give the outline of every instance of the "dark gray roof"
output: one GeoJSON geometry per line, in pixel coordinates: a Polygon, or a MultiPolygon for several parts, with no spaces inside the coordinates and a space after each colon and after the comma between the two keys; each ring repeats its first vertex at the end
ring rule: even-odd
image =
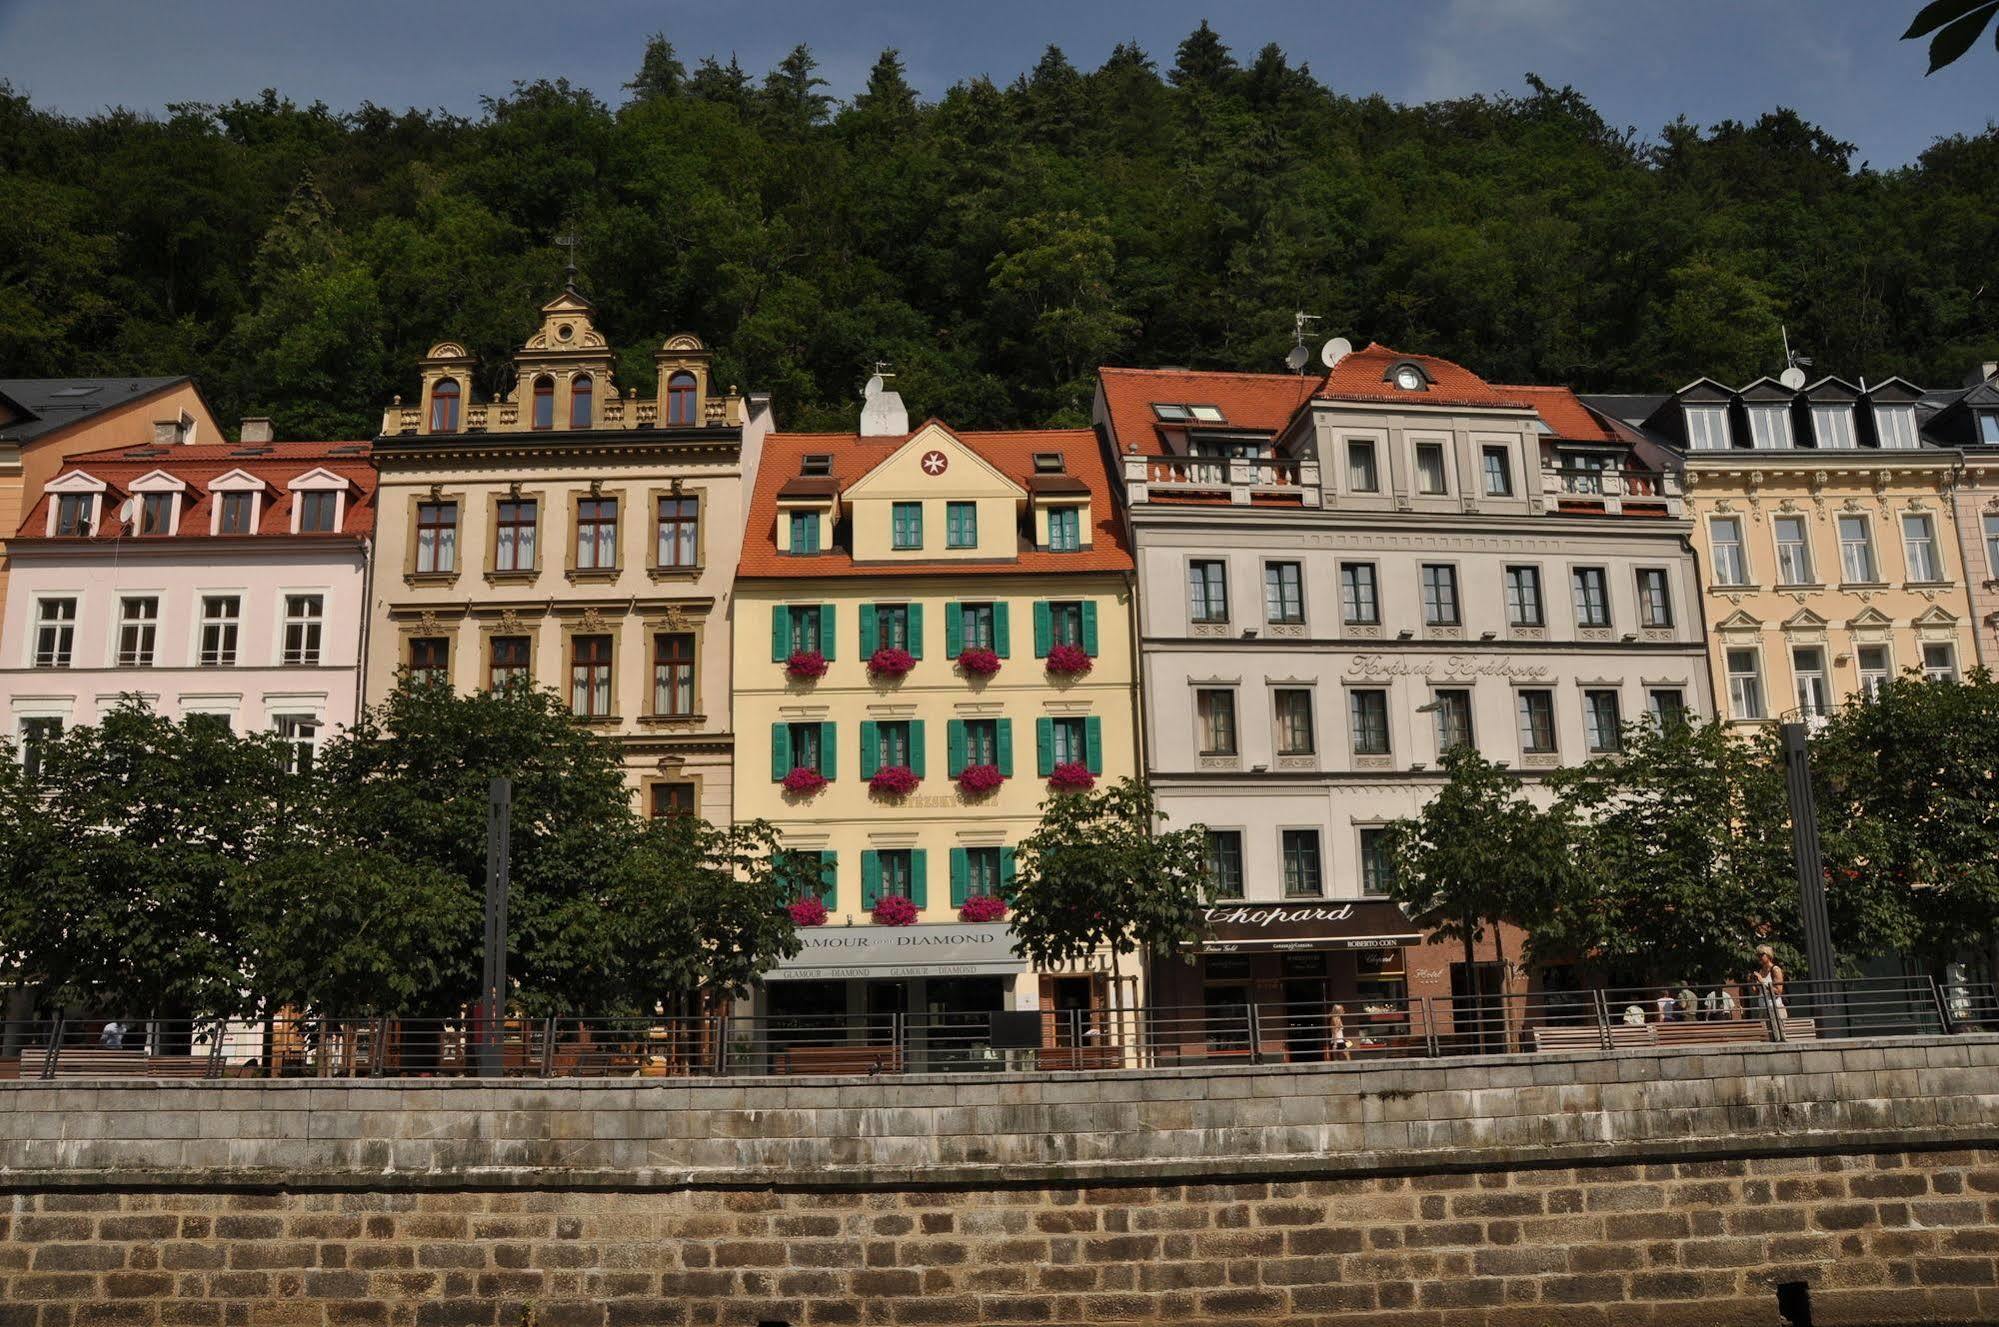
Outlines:
{"type": "Polygon", "coordinates": [[[185,375],[164,377],[39,379],[0,379],[0,395],[23,415],[0,426],[0,440],[24,443],[89,417],[145,397],[166,388],[188,381],[185,375]]]}
{"type": "Polygon", "coordinates": [[[1585,394],[1578,396],[1585,404],[1603,414],[1635,426],[1641,424],[1658,411],[1660,407],[1673,398],[1667,394],[1585,394]]]}

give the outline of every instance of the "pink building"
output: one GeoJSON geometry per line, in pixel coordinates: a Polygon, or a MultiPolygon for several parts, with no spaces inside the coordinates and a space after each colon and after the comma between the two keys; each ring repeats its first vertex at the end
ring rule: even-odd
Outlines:
{"type": "Polygon", "coordinates": [[[368,549],[375,519],[375,481],[367,443],[245,443],[237,445],[129,446],[71,455],[25,516],[6,549],[12,569],[0,634],[0,723],[31,762],[37,738],[91,722],[125,695],[137,695],[169,717],[200,713],[222,716],[239,732],[272,729],[296,741],[303,756],[355,716],[365,639],[368,549]]]}

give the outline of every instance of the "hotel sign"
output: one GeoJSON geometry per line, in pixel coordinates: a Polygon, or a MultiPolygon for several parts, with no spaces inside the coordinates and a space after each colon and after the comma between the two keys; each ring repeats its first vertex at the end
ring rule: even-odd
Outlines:
{"type": "Polygon", "coordinates": [[[1306,901],[1262,903],[1247,902],[1212,905],[1203,910],[1207,936],[1199,945],[1200,952],[1211,954],[1328,949],[1360,950],[1393,948],[1420,942],[1422,938],[1397,905],[1384,899],[1331,902],[1306,901]]]}
{"type": "Polygon", "coordinates": [[[1002,924],[922,924],[900,927],[873,925],[800,928],[801,952],[763,975],[765,981],[865,978],[886,979],[915,977],[1013,975],[1026,971],[1026,962],[1012,952],[1013,939],[1008,925],[1002,924]]]}

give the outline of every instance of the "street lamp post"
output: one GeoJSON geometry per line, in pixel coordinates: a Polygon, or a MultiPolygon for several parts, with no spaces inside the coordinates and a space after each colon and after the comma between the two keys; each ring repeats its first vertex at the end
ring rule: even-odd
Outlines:
{"type": "Polygon", "coordinates": [[[507,900],[510,870],[511,779],[497,776],[489,785],[487,861],[483,976],[478,1007],[480,1075],[495,1078],[502,1073],[502,1045],[507,983],[507,900]]]}
{"type": "MultiPolygon", "coordinates": [[[[1835,957],[1830,932],[1814,795],[1812,789],[1808,745],[1808,726],[1802,722],[1783,722],[1780,731],[1793,833],[1794,855],[1808,968],[1812,981],[1830,983],[1836,979],[1835,957]]],[[[1822,987],[1831,1003],[1836,989],[1829,985],[1822,987]]]]}

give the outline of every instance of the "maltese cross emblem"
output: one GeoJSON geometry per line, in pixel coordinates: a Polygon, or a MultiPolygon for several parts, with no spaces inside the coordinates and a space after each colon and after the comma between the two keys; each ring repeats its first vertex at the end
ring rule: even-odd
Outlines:
{"type": "Polygon", "coordinates": [[[934,477],[943,474],[948,468],[948,457],[940,451],[933,450],[925,454],[921,459],[920,465],[926,474],[934,477]]]}

